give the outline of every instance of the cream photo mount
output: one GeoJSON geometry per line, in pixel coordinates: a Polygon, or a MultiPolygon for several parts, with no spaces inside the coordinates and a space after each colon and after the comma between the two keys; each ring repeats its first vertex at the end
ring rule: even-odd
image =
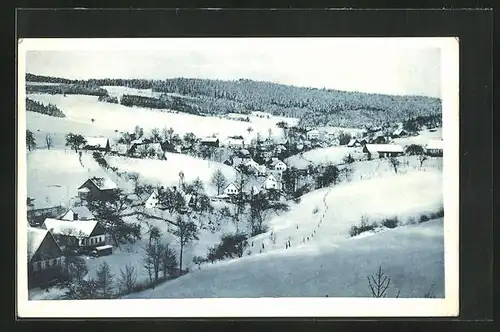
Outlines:
{"type": "MultiPolygon", "coordinates": [[[[170,43],[162,43],[163,39],[152,38],[108,39],[49,39],[23,39],[18,41],[18,69],[17,88],[18,94],[17,127],[18,137],[17,226],[17,313],[20,318],[66,318],[94,317],[98,318],[161,317],[355,317],[451,317],[459,315],[459,148],[459,39],[454,37],[362,38],[320,38],[333,39],[348,46],[360,43],[377,43],[385,40],[385,47],[441,48],[441,82],[444,150],[443,159],[443,170],[445,269],[445,299],[415,299],[333,298],[206,298],[202,299],[78,300],[37,301],[28,299],[27,274],[27,222],[27,195],[25,134],[26,130],[25,95],[26,51],[74,50],[131,50],[144,49],[159,50],[170,43]]],[[[189,38],[179,43],[210,43],[214,38],[189,38]]],[[[231,47],[231,40],[241,38],[224,38],[227,47],[231,47]]],[[[253,38],[245,38],[245,43],[251,43],[253,38]]]]}

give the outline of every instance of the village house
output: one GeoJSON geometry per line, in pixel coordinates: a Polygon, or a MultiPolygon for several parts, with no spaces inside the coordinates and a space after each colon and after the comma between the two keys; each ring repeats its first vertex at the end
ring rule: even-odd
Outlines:
{"type": "Polygon", "coordinates": [[[277,180],[275,176],[271,174],[271,175],[268,176],[264,182],[263,181],[262,187],[267,190],[280,190],[281,188],[280,182],[277,180]]]}
{"type": "Polygon", "coordinates": [[[71,208],[62,215],[60,219],[69,221],[80,220],[95,220],[95,217],[89,209],[85,206],[76,206],[71,208]]]}
{"type": "Polygon", "coordinates": [[[212,137],[207,137],[200,140],[200,144],[201,146],[214,147],[219,147],[219,143],[220,143],[218,138],[212,137]]]}
{"type": "Polygon", "coordinates": [[[306,136],[308,140],[316,140],[320,139],[320,134],[319,130],[313,129],[315,130],[311,130],[306,133],[306,136]]]}
{"type": "Polygon", "coordinates": [[[441,140],[432,140],[428,142],[428,143],[425,147],[425,153],[430,156],[443,156],[443,141],[441,140]]]}
{"type": "Polygon", "coordinates": [[[85,150],[91,150],[107,152],[110,151],[110,146],[109,139],[105,137],[84,137],[85,141],[87,141],[83,144],[82,148],[85,150]]]}
{"type": "Polygon", "coordinates": [[[28,287],[45,286],[54,281],[63,281],[63,269],[64,257],[61,249],[51,234],[47,230],[38,228],[28,227],[27,234],[28,250],[27,254],[28,274],[28,287]]]}
{"type": "Polygon", "coordinates": [[[147,157],[161,159],[165,159],[165,153],[162,148],[161,143],[156,143],[143,142],[139,143],[133,143],[127,153],[129,155],[135,157],[147,157]]]}
{"type": "Polygon", "coordinates": [[[251,170],[259,176],[263,176],[266,175],[267,171],[267,169],[265,165],[261,165],[252,159],[253,160],[248,161],[245,165],[251,170]]]}
{"type": "Polygon", "coordinates": [[[144,202],[144,207],[148,209],[156,208],[159,202],[158,192],[157,190],[153,190],[153,191],[144,202]]]}
{"type": "Polygon", "coordinates": [[[229,196],[233,196],[239,194],[240,190],[239,189],[234,183],[230,183],[224,190],[224,194],[228,195],[229,196]]]}
{"type": "Polygon", "coordinates": [[[394,138],[405,137],[409,134],[402,128],[398,128],[392,133],[391,137],[394,138]]]}
{"type": "Polygon", "coordinates": [[[106,178],[92,177],[84,182],[78,189],[78,195],[81,199],[86,200],[108,200],[111,195],[116,188],[117,190],[117,185],[111,180],[106,178]]]}
{"type": "Polygon", "coordinates": [[[363,152],[368,154],[370,158],[376,157],[374,158],[394,157],[399,156],[404,154],[404,150],[402,146],[394,144],[368,144],[363,148],[363,152]]]}
{"type": "Polygon", "coordinates": [[[99,224],[97,220],[72,220],[74,221],[47,218],[44,222],[42,227],[50,232],[60,247],[89,249],[106,244],[106,234],[104,228],[99,224]]]}
{"type": "Polygon", "coordinates": [[[286,170],[287,169],[287,165],[282,161],[276,158],[272,158],[269,164],[269,168],[275,171],[282,172],[286,170]]]}
{"type": "Polygon", "coordinates": [[[370,144],[385,144],[387,143],[387,139],[381,134],[377,134],[370,140],[370,144]]]}
{"type": "Polygon", "coordinates": [[[358,139],[352,138],[354,139],[352,139],[348,142],[347,147],[361,147],[362,145],[358,139]]]}

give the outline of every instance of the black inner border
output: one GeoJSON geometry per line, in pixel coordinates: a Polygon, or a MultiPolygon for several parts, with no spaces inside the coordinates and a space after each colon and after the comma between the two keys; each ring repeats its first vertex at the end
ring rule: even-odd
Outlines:
{"type": "MultiPolygon", "coordinates": [[[[492,78],[492,63],[493,59],[492,40],[493,12],[488,10],[335,10],[203,10],[187,9],[169,10],[151,9],[141,10],[113,9],[89,10],[59,10],[23,9],[16,12],[17,38],[59,37],[63,38],[84,37],[89,38],[164,37],[247,37],[296,36],[354,36],[361,37],[380,36],[403,37],[420,36],[457,36],[460,40],[460,298],[460,320],[488,320],[493,318],[493,249],[492,140],[492,99],[493,95],[492,78]]],[[[148,326],[145,321],[141,320],[130,324],[130,328],[148,326]]],[[[303,326],[295,319],[277,319],[273,321],[297,321],[294,326],[303,326]]],[[[361,327],[367,323],[351,323],[350,328],[361,327]]],[[[397,318],[377,319],[394,321],[409,320],[397,318]]],[[[434,318],[438,321],[448,321],[457,319],[434,318]]],[[[161,319],[173,323],[182,319],[161,319]]],[[[330,320],[319,318],[313,321],[320,322],[330,320]]],[[[369,321],[374,319],[360,318],[358,320],[369,321]]],[[[430,320],[410,318],[415,321],[430,320]]],[[[14,228],[10,234],[16,234],[14,228]]]]}

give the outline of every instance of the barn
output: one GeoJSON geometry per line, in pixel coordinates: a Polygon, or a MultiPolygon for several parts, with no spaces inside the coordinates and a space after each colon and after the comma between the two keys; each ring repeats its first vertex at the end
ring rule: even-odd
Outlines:
{"type": "Polygon", "coordinates": [[[425,153],[430,156],[443,156],[443,141],[441,140],[432,140],[428,142],[428,143],[425,147],[425,153]]]}
{"type": "Polygon", "coordinates": [[[200,144],[201,146],[214,147],[219,147],[219,139],[217,138],[211,137],[207,137],[202,139],[201,138],[200,144]]]}

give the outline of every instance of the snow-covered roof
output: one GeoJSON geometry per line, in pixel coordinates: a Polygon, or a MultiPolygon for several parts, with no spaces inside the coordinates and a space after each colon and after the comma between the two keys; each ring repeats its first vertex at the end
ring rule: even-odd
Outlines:
{"type": "Polygon", "coordinates": [[[390,152],[398,152],[403,153],[404,151],[403,147],[399,145],[393,144],[366,144],[365,148],[371,153],[390,152]]]}
{"type": "Polygon", "coordinates": [[[77,207],[72,207],[70,210],[65,213],[62,219],[65,220],[73,220],[68,217],[64,217],[67,213],[67,212],[71,211],[76,214],[78,215],[78,219],[84,220],[88,220],[96,218],[95,217],[89,209],[85,206],[75,206],[77,207]]]}
{"type": "Polygon", "coordinates": [[[218,141],[218,138],[214,137],[204,137],[206,138],[202,138],[201,141],[202,142],[210,142],[214,143],[218,141]]]}
{"type": "Polygon", "coordinates": [[[112,248],[114,247],[111,245],[104,245],[102,246],[95,247],[96,250],[102,250],[112,248]]]}
{"type": "Polygon", "coordinates": [[[405,131],[403,128],[399,128],[397,129],[392,133],[395,135],[399,135],[406,132],[405,131]]]}
{"type": "Polygon", "coordinates": [[[430,140],[426,146],[426,149],[433,150],[443,150],[443,141],[441,140],[430,140]]]}
{"type": "Polygon", "coordinates": [[[314,129],[309,131],[308,130],[307,134],[319,134],[319,130],[314,129]]]}
{"type": "Polygon", "coordinates": [[[273,167],[274,167],[280,163],[283,163],[284,165],[284,162],[278,159],[272,159],[270,163],[268,164],[273,167]]]}
{"type": "Polygon", "coordinates": [[[76,191],[84,193],[90,192],[90,189],[85,187],[84,188],[80,188],[76,191]]]}
{"type": "Polygon", "coordinates": [[[32,227],[28,227],[28,259],[30,260],[36,252],[40,246],[48,232],[47,230],[32,227]]]}
{"type": "Polygon", "coordinates": [[[359,140],[352,138],[354,139],[352,139],[348,142],[347,146],[351,146],[355,145],[358,141],[359,140]]]}
{"type": "Polygon", "coordinates": [[[103,178],[93,177],[89,179],[96,185],[96,187],[100,190],[107,190],[116,189],[117,187],[116,183],[115,183],[111,180],[107,178],[103,178]]]}
{"type": "Polygon", "coordinates": [[[144,143],[144,139],[143,138],[139,138],[139,139],[134,140],[130,142],[131,145],[138,144],[142,144],[144,143]]]}
{"type": "Polygon", "coordinates": [[[86,143],[85,145],[88,146],[105,148],[108,142],[108,138],[104,137],[85,137],[86,143]]]}
{"type": "Polygon", "coordinates": [[[45,229],[49,230],[52,233],[57,234],[74,235],[72,236],[88,237],[93,231],[97,224],[97,220],[78,220],[72,221],[55,219],[51,218],[46,218],[43,225],[45,229]]]}

